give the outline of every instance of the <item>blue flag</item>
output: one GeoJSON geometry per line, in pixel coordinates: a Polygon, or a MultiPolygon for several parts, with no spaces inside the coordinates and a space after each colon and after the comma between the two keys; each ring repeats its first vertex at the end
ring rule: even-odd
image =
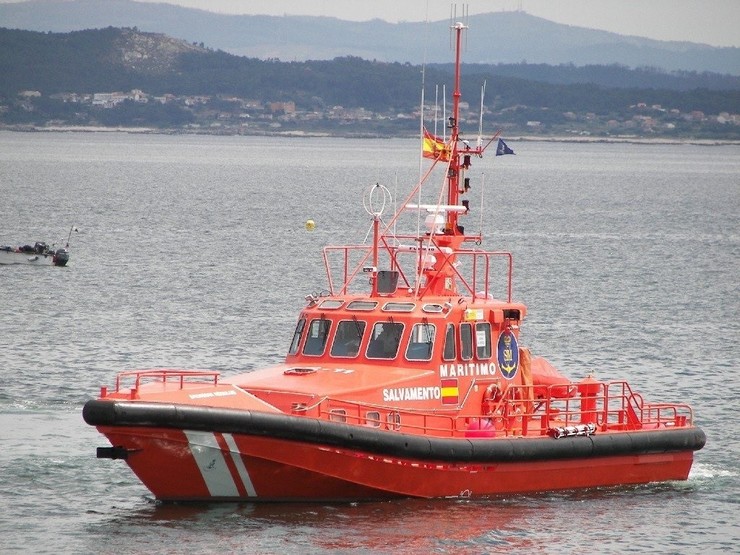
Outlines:
{"type": "Polygon", "coordinates": [[[515,154],[514,151],[510,148],[506,144],[502,139],[498,139],[498,142],[495,155],[497,156],[511,154],[515,154]]]}

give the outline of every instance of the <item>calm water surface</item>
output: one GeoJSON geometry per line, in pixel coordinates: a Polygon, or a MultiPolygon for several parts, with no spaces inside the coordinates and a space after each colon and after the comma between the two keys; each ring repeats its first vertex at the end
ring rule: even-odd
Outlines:
{"type": "Polygon", "coordinates": [[[95,460],[95,448],[107,442],[81,420],[81,406],[124,369],[166,366],[215,369],[228,373],[256,368],[283,358],[305,295],[326,287],[320,248],[328,244],[362,241],[371,224],[361,205],[365,190],[378,181],[405,194],[417,178],[416,141],[164,136],[113,134],[0,134],[0,244],[65,241],[74,224],[68,268],[0,267],[0,553],[480,553],[530,551],[541,553],[601,552],[707,553],[736,550],[740,537],[740,430],[736,409],[740,393],[740,147],[732,146],[510,143],[518,155],[485,158],[475,164],[468,229],[483,229],[486,247],[515,253],[515,297],[530,306],[521,341],[577,380],[591,372],[601,379],[627,379],[651,401],[689,401],[708,437],[687,482],[475,500],[406,500],[388,503],[271,505],[236,504],[177,506],[156,504],[122,461],[95,460]],[[309,217],[318,224],[311,234],[303,226],[309,217]]]}

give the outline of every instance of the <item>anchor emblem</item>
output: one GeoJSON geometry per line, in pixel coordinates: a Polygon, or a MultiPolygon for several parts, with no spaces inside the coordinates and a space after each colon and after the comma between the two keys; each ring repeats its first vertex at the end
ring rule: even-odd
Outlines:
{"type": "Polygon", "coordinates": [[[511,380],[515,377],[519,366],[519,352],[516,338],[512,332],[506,331],[500,335],[497,350],[499,368],[504,378],[511,380]]]}

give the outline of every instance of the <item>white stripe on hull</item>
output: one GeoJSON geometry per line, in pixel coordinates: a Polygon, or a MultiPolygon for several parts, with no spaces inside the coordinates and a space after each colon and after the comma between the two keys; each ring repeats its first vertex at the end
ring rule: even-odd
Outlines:
{"type": "Polygon", "coordinates": [[[191,431],[184,431],[188,440],[190,449],[208,489],[209,493],[212,497],[239,497],[238,491],[214,434],[205,432],[191,431]]]}
{"type": "Polygon", "coordinates": [[[233,437],[231,434],[222,434],[231,452],[232,459],[239,473],[240,478],[246,490],[249,497],[256,497],[257,495],[247,470],[245,466],[233,437]]]}
{"type": "MultiPolygon", "coordinates": [[[[192,454],[208,489],[209,493],[212,497],[240,497],[239,491],[220,446],[214,433],[193,431],[184,431],[192,454]]],[[[242,460],[234,439],[231,434],[222,434],[229,448],[231,458],[236,467],[241,481],[249,497],[256,497],[256,493],[250,477],[242,460]]]]}

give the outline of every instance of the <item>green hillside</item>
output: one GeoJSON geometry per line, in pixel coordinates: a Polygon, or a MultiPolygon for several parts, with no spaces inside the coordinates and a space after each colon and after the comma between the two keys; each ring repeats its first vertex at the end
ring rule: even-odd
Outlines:
{"type": "MultiPolygon", "coordinates": [[[[321,131],[336,129],[332,118],[344,121],[345,130],[387,134],[407,133],[418,127],[408,115],[418,110],[422,80],[422,67],[410,64],[377,62],[354,57],[341,57],[328,61],[286,62],[240,57],[162,35],[112,27],[60,34],[0,29],[0,123],[41,125],[52,119],[65,124],[144,125],[159,127],[208,124],[209,118],[228,123],[234,118],[254,124],[262,117],[283,122],[278,127],[312,128],[321,131]],[[121,93],[103,102],[102,94],[121,93]],[[342,107],[343,115],[336,116],[336,107],[342,107]]],[[[734,77],[692,73],[672,74],[612,66],[582,68],[520,65],[510,66],[465,66],[462,85],[471,104],[470,120],[477,117],[479,91],[484,81],[487,86],[486,102],[487,118],[502,127],[540,132],[562,131],[566,128],[581,129],[590,117],[617,128],[632,121],[623,131],[642,132],[646,126],[667,134],[706,133],[736,138],[738,126],[731,117],[740,112],[740,90],[734,77]],[[696,126],[700,114],[720,117],[696,126]],[[624,86],[632,80],[642,86],[624,86]]],[[[433,100],[443,84],[449,85],[451,78],[449,65],[435,65],[424,68],[426,98],[433,100]]],[[[598,125],[591,130],[600,133],[603,126],[598,125]]]]}

